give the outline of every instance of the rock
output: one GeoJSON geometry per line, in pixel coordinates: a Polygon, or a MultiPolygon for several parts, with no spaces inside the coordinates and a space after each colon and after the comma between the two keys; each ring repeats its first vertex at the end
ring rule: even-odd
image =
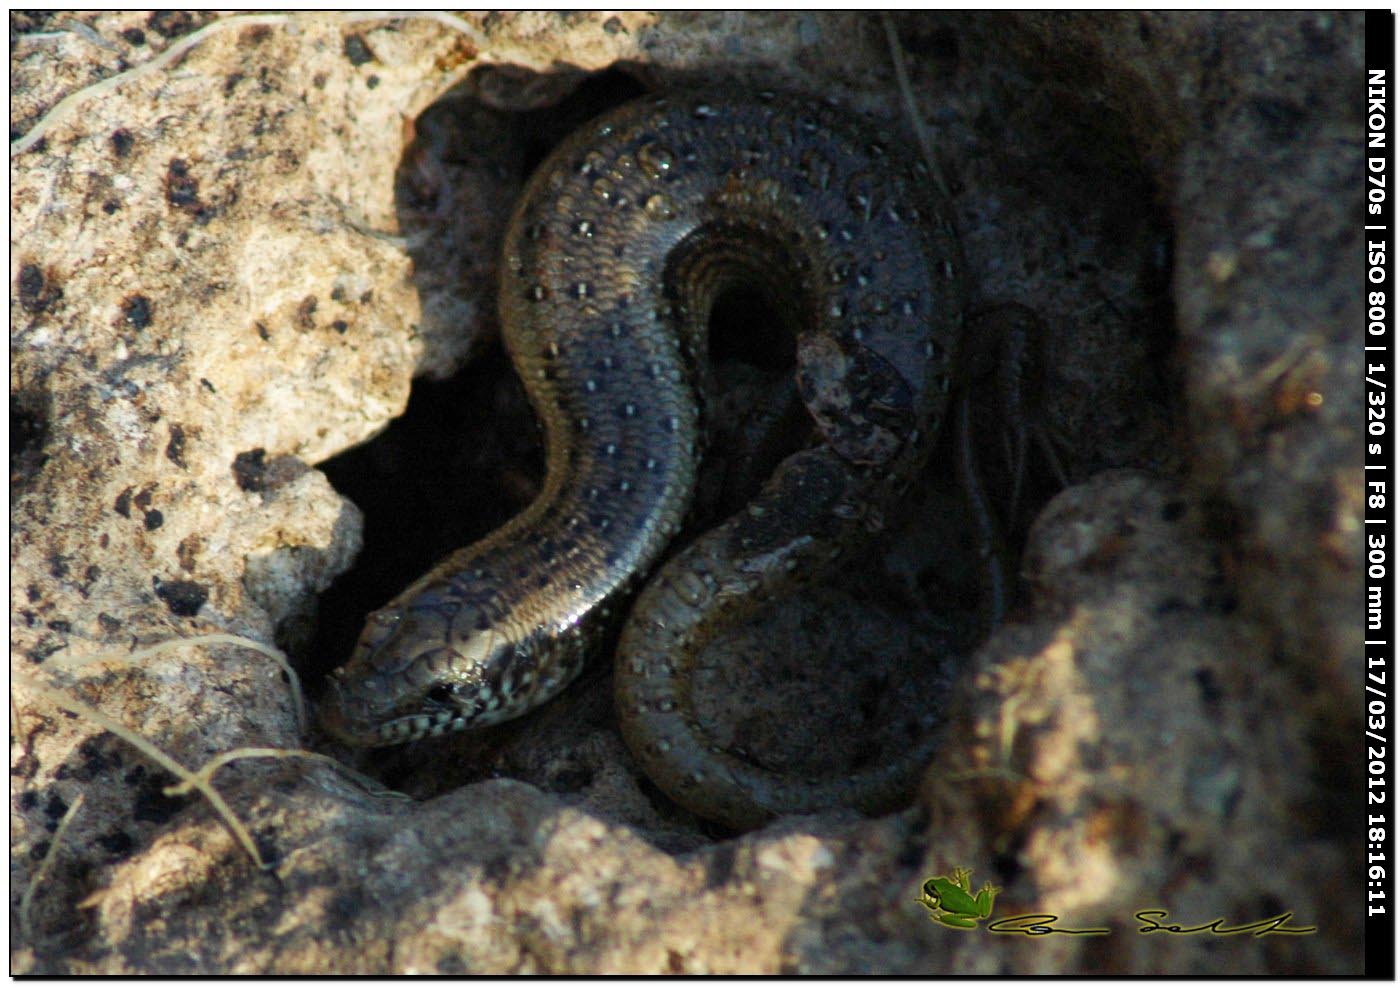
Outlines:
{"type": "MultiPolygon", "coordinates": [[[[276,662],[243,647],[205,644],[122,665],[134,646],[199,634],[232,632],[289,649],[309,680],[344,658],[337,638],[429,558],[384,561],[374,537],[444,552],[505,518],[534,492],[530,414],[492,342],[499,233],[528,167],[573,124],[632,91],[716,79],[818,92],[907,128],[881,19],[848,13],[504,13],[478,16],[115,14],[12,16],[11,638],[18,671],[12,774],[12,970],[40,974],[789,972],[1204,972],[1222,968],[1208,936],[1138,935],[1134,912],[1158,904],[1183,922],[1259,920],[1287,910],[1317,934],[1267,937],[1229,954],[1231,972],[1358,974],[1360,885],[1328,806],[1353,800],[1363,780],[1340,737],[1357,733],[1360,687],[1359,301],[1350,264],[1360,235],[1339,204],[1353,202],[1364,22],[1358,13],[896,16],[918,110],[933,134],[974,279],[974,309],[1019,302],[1043,321],[1043,424],[1071,484],[1029,523],[1058,485],[1041,463],[1008,535],[1022,555],[1029,597],[985,645],[965,657],[978,584],[956,490],[942,457],[887,538],[843,574],[767,618],[756,638],[800,656],[821,639],[863,641],[785,678],[772,700],[731,702],[727,735],[783,762],[807,763],[825,736],[844,758],[864,756],[862,690],[935,705],[947,739],[912,809],[887,818],[794,817],[736,838],[675,809],[634,769],[616,733],[601,665],[552,707],[486,735],[356,759],[361,769],[424,800],[398,799],[321,761],[249,759],[224,767],[213,779],[271,870],[260,871],[203,797],[162,793],[171,777],[96,723],[59,711],[25,681],[41,681],[139,732],[190,769],[233,747],[300,747],[291,691],[276,662]],[[916,901],[923,880],[961,867],[1002,887],[993,916],[1044,911],[1112,934],[1010,949],[998,937],[935,926],[916,901]],[[400,414],[414,394],[439,393],[427,462],[390,437],[341,458],[400,414]],[[353,573],[370,602],[319,595],[357,559],[364,506],[372,533],[353,573]],[[81,794],[60,845],[54,831],[81,794]]],[[[744,678],[767,690],[776,671],[752,666],[744,678]]],[[[991,454],[992,485],[1012,486],[991,454]]]]}
{"type": "MultiPolygon", "coordinates": [[[[1016,859],[1018,876],[997,900],[997,912],[1058,914],[1058,928],[1108,928],[1102,947],[1114,969],[1204,971],[1218,966],[1197,939],[1139,932],[1151,922],[1196,926],[1223,916],[1233,926],[1296,912],[1288,927],[1318,929],[1318,938],[1290,938],[1231,961],[1241,973],[1316,962],[1322,934],[1359,936],[1356,924],[1320,917],[1324,887],[1304,905],[1287,867],[1260,865],[1286,847],[1307,857],[1315,872],[1344,872],[1346,853],[1313,835],[1326,820],[1306,808],[1314,782],[1293,768],[1312,754],[1311,722],[1291,713],[1297,696],[1284,675],[1259,675],[1243,657],[1265,652],[1269,641],[1258,628],[1236,619],[1237,603],[1223,576],[1217,547],[1204,539],[1182,489],[1135,471],[1107,471],[1057,496],[1036,520],[1024,562],[1034,596],[1034,615],[994,635],[964,676],[964,694],[954,696],[947,752],[929,767],[923,795],[936,833],[949,823],[952,840],[935,839],[922,869],[939,874],[968,859],[1016,859]],[[1139,911],[1159,908],[1166,913],[1137,919],[1139,911]]],[[[1020,973],[1056,972],[1066,956],[1033,948],[1015,968],[1020,973]]]]}

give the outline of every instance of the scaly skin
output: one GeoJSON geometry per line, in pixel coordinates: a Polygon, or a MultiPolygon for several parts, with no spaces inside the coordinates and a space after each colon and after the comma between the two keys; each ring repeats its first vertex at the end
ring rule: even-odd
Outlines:
{"type": "Polygon", "coordinates": [[[962,255],[931,181],[890,139],[822,102],[777,96],[714,93],[645,98],[606,114],[561,144],[528,183],[512,218],[504,247],[500,305],[505,343],[545,430],[548,471],[541,495],[525,512],[488,537],[449,556],[369,619],[353,656],[333,677],[323,719],[334,736],[357,745],[389,744],[512,718],[553,697],[576,676],[604,630],[678,530],[696,483],[700,421],[696,388],[710,310],[719,294],[739,285],[761,291],[797,336],[797,384],[820,442],[787,458],[749,508],[697,541],[665,566],[634,605],[619,645],[615,689],[623,734],[657,785],[689,809],[739,828],[779,814],[851,805],[872,811],[894,804],[928,754],[923,746],[855,777],[821,781],[778,777],[711,746],[693,712],[687,677],[696,656],[722,626],[820,570],[857,540],[869,537],[921,464],[944,412],[963,325],[962,255]]]}

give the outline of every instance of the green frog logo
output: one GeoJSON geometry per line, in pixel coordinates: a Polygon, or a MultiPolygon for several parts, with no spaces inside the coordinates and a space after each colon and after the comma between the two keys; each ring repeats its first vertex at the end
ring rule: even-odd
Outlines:
{"type": "Polygon", "coordinates": [[[952,877],[937,876],[925,881],[922,886],[922,893],[918,901],[929,910],[931,919],[949,927],[966,930],[976,928],[978,923],[991,915],[995,897],[1001,890],[986,882],[974,897],[971,890],[970,869],[954,869],[952,877]]]}

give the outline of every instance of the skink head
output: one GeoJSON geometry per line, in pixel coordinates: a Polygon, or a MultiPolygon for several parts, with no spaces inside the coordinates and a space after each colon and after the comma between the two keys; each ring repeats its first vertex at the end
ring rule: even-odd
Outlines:
{"type": "Polygon", "coordinates": [[[518,642],[458,594],[448,596],[421,589],[371,614],[349,662],[334,672],[320,710],[324,727],[337,739],[352,746],[388,746],[499,722],[520,715],[539,700],[536,649],[543,644],[538,634],[518,642]]]}

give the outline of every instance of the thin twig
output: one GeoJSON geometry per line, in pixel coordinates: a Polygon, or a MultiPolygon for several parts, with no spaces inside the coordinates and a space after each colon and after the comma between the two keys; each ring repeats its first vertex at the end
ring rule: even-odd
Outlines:
{"type": "MultiPolygon", "coordinates": [[[[158,55],[148,61],[71,93],[58,102],[21,137],[10,143],[10,154],[12,158],[29,150],[52,128],[72,115],[82,103],[127,82],[164,69],[212,35],[228,29],[250,26],[275,26],[322,15],[268,14],[232,15],[215,21],[177,40],[158,55]]],[[[485,39],[469,22],[455,15],[431,11],[400,12],[390,11],[344,13],[335,16],[336,23],[350,23],[381,20],[424,19],[433,21],[470,37],[481,53],[485,39]]]]}
{"type": "Polygon", "coordinates": [[[57,852],[65,837],[71,822],[84,801],[86,794],[80,792],[62,817],[44,858],[22,895],[19,912],[19,922],[27,941],[32,945],[34,937],[31,921],[31,909],[37,889],[46,878],[57,856],[57,852]]]}
{"type": "Polygon", "coordinates": [[[78,20],[70,19],[63,22],[61,26],[70,32],[84,39],[94,45],[115,52],[120,52],[120,47],[105,38],[91,26],[78,20]]]}
{"type": "Polygon", "coordinates": [[[83,703],[26,675],[12,674],[12,681],[36,692],[55,705],[110,731],[136,748],[160,766],[188,783],[200,792],[225,822],[238,842],[261,869],[266,869],[270,866],[264,861],[247,829],[233,812],[221,795],[206,779],[190,771],[144,737],[130,728],[83,703]]]}
{"type": "Polygon", "coordinates": [[[51,129],[76,111],[77,107],[87,100],[122,84],[163,69],[211,35],[231,26],[281,24],[287,22],[287,15],[248,15],[231,17],[212,22],[182,38],[148,61],[71,93],[56,104],[22,137],[10,143],[10,156],[14,157],[30,149],[51,129]]]}
{"type": "Polygon", "coordinates": [[[22,749],[28,746],[29,735],[25,729],[20,711],[12,691],[10,695],[10,713],[12,744],[17,743],[22,749]]]}
{"type": "Polygon", "coordinates": [[[412,801],[411,796],[385,788],[377,782],[331,757],[311,751],[296,749],[245,747],[219,754],[208,761],[189,779],[167,787],[163,792],[166,796],[176,797],[188,794],[196,785],[194,777],[211,784],[215,772],[228,764],[241,759],[262,758],[287,759],[305,759],[325,763],[350,776],[376,796],[395,800],[412,801]]]}
{"type": "Polygon", "coordinates": [[[306,715],[304,693],[298,676],[283,653],[279,649],[247,637],[220,633],[168,639],[125,654],[111,654],[100,652],[94,656],[79,658],[51,657],[45,664],[45,668],[71,669],[104,663],[133,664],[165,652],[178,649],[188,645],[232,645],[254,650],[272,659],[287,675],[293,695],[299,734],[306,731],[306,715]]]}
{"type": "Polygon", "coordinates": [[[932,139],[916,106],[903,52],[892,16],[888,13],[882,13],[881,17],[906,114],[918,140],[924,160],[928,165],[940,193],[946,198],[951,198],[949,187],[944,177],[941,166],[934,152],[932,139]]]}

